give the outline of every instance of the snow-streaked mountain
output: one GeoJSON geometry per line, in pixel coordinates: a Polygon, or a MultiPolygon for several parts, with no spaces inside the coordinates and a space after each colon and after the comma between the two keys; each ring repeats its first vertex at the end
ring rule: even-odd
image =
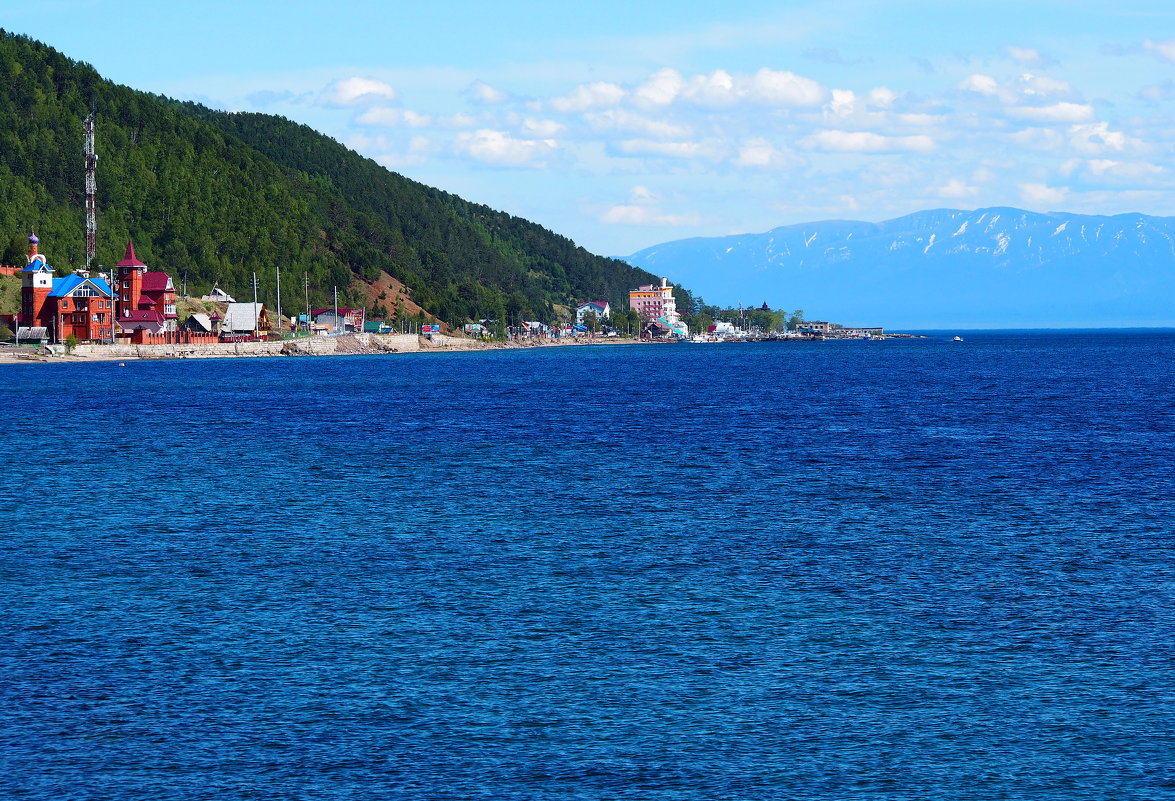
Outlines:
{"type": "Polygon", "coordinates": [[[832,220],[785,226],[764,233],[673,241],[639,251],[626,261],[683,285],[708,302],[725,305],[768,303],[773,308],[803,308],[808,319],[825,319],[846,324],[912,328],[1164,326],[1175,325],[1175,218],[1133,214],[1094,216],[1063,213],[1038,214],[1010,207],[972,210],[930,210],[879,223],[832,220]]]}

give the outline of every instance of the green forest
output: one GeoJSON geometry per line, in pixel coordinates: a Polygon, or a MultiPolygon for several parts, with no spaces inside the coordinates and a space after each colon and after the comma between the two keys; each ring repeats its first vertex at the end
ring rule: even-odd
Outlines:
{"type": "MultiPolygon", "coordinates": [[[[341,300],[355,306],[368,300],[363,292],[349,289],[356,278],[372,283],[383,270],[407,286],[413,300],[435,318],[455,325],[474,318],[554,320],[557,309],[585,300],[608,300],[615,308],[627,307],[627,290],[659,279],[618,260],[597,256],[537,224],[465,200],[398,175],[305,126],[271,115],[220,112],[107,82],[94,69],[29,38],[0,30],[0,264],[24,264],[28,233],[35,230],[51,263],[61,275],[85,265],[83,119],[94,112],[97,122],[98,269],[121,260],[127,239],[134,240],[137,255],[153,268],[165,270],[195,295],[217,284],[239,298],[251,297],[252,275],[256,272],[263,296],[272,291],[277,267],[298,292],[306,278],[314,304],[322,304],[338,286],[341,300]]],[[[682,289],[678,300],[687,312],[694,300],[682,289]]]]}

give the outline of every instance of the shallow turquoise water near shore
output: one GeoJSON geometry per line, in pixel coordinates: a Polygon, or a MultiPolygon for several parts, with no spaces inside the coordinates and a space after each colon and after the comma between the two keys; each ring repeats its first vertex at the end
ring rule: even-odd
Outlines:
{"type": "Polygon", "coordinates": [[[214,798],[1099,799],[1171,797],[1175,773],[1175,332],[967,332],[963,343],[932,339],[732,346],[612,347],[378,357],[0,367],[8,423],[0,437],[11,478],[0,500],[0,795],[21,798],[214,798]]]}

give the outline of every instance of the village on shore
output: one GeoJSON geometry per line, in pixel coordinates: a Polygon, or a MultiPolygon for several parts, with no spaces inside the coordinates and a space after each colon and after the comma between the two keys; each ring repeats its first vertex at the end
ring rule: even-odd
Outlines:
{"type": "Polygon", "coordinates": [[[640,323],[623,332],[611,325],[613,316],[608,301],[583,301],[575,307],[574,320],[552,325],[524,320],[510,327],[494,319],[465,324],[458,333],[439,323],[402,323],[405,330],[397,331],[385,321],[368,321],[365,308],[338,307],[312,309],[287,317],[259,302],[239,302],[216,286],[196,300],[181,296],[185,306],[181,315],[174,281],[167,272],[151,269],[136,257],[132,241],[110,274],[79,270],[59,278],[41,250],[38,236],[30,234],[28,263],[22,267],[0,266],[0,275],[19,276],[21,283],[20,312],[0,316],[0,350],[0,361],[342,354],[610,343],[719,343],[786,339],[804,341],[838,338],[882,339],[887,336],[882,328],[848,328],[828,322],[793,320],[790,329],[768,331],[740,322],[717,321],[692,334],[678,312],[672,286],[666,281],[641,286],[629,292],[629,309],[640,323]]]}

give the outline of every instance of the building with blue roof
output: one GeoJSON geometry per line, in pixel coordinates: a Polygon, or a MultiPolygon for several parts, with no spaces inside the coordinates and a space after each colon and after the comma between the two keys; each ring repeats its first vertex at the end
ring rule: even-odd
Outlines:
{"type": "Polygon", "coordinates": [[[79,342],[109,342],[113,340],[114,309],[112,289],[103,277],[92,278],[83,271],[62,277],[56,277],[44,254],[38,252],[39,239],[34,234],[29,237],[30,252],[28,265],[22,272],[22,307],[19,324],[23,328],[45,327],[50,342],[61,343],[73,336],[79,342]]]}

